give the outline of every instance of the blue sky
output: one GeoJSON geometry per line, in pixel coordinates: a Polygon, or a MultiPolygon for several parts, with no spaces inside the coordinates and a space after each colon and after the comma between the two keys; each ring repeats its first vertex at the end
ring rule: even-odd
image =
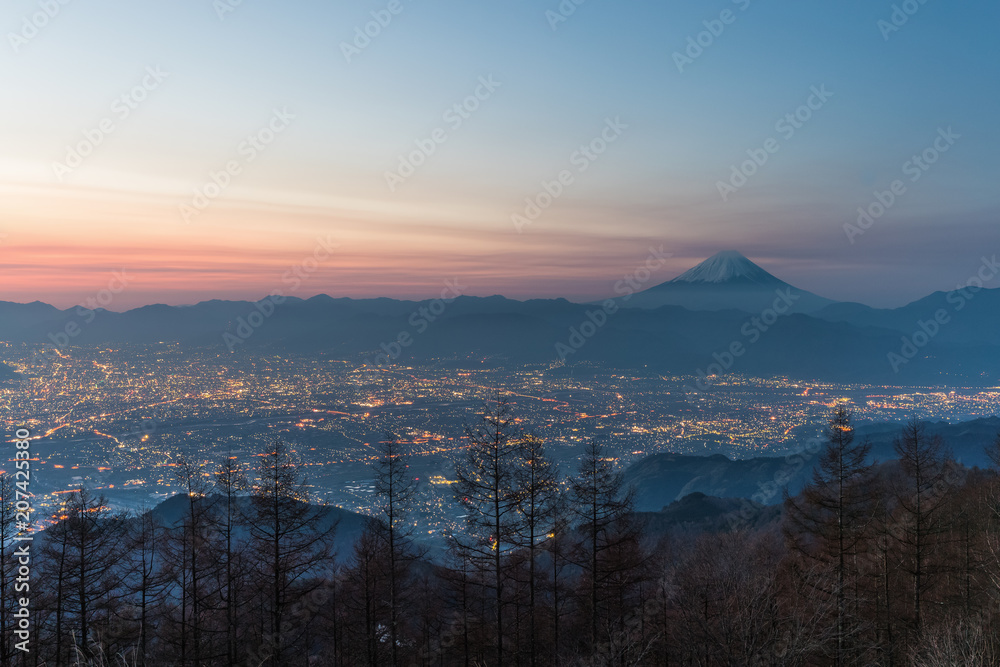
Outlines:
{"type": "Polygon", "coordinates": [[[287,267],[309,255],[318,236],[336,236],[341,253],[313,274],[302,294],[428,296],[454,275],[466,278],[471,293],[589,298],[607,294],[615,281],[643,261],[652,243],[674,254],[662,281],[720,249],[738,249],[781,278],[831,298],[894,306],[965,280],[1000,244],[997,214],[998,18],[997,3],[896,2],[914,11],[897,30],[886,32],[895,3],[868,0],[831,3],[754,0],[670,3],[587,0],[552,28],[560,2],[477,2],[400,0],[389,24],[348,62],[342,47],[391,2],[135,1],[46,3],[15,0],[1,16],[0,83],[8,98],[0,108],[0,185],[10,206],[0,225],[7,299],[71,304],[102,287],[110,270],[131,267],[138,275],[119,305],[263,296],[287,267]],[[852,244],[844,228],[897,179],[906,180],[906,192],[852,244]],[[512,221],[563,170],[572,171],[572,183],[519,234],[512,221]],[[440,127],[447,136],[397,188],[388,188],[386,173],[440,127]],[[718,184],[773,137],[779,148],[724,202],[718,184]],[[904,175],[904,165],[947,128],[960,137],[914,182],[904,175]],[[178,211],[233,159],[241,164],[227,188],[191,216],[178,211]],[[628,128],[581,172],[573,162],[575,151],[599,137],[609,118],[628,128]],[[295,117],[250,163],[238,147],[267,126],[276,109],[295,117]],[[807,102],[815,86],[832,93],[790,137],[777,132],[775,123],[807,102]],[[55,167],[108,116],[115,126],[69,174],[55,167]],[[482,77],[498,84],[456,128],[445,120],[445,112],[475,92],[482,77]],[[111,105],[143,82],[149,67],[166,74],[123,119],[111,105]],[[674,56],[700,35],[705,48],[679,71],[674,56]],[[23,27],[47,7],[52,15],[34,35],[23,27]]]}

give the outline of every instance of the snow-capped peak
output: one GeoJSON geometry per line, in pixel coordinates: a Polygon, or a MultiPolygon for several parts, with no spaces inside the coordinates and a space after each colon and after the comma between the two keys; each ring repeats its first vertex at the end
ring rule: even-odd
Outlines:
{"type": "Polygon", "coordinates": [[[724,283],[728,282],[777,283],[781,281],[754,263],[738,251],[724,251],[716,254],[690,269],[671,281],[673,283],[724,283]]]}

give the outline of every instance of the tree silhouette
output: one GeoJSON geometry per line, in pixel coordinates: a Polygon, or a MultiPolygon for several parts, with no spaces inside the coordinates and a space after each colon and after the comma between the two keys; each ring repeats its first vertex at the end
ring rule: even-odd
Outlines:
{"type": "Polygon", "coordinates": [[[259,641],[257,656],[268,664],[276,667],[287,664],[289,646],[302,636],[310,619],[299,619],[293,624],[288,616],[294,595],[304,596],[322,584],[320,577],[327,575],[333,554],[332,541],[337,525],[322,508],[309,505],[305,482],[299,472],[296,457],[288,445],[280,439],[274,439],[260,459],[252,489],[250,509],[245,518],[256,555],[256,571],[261,607],[264,612],[266,629],[259,641]]]}
{"type": "Polygon", "coordinates": [[[606,456],[604,446],[593,440],[585,448],[576,477],[570,483],[571,506],[579,522],[579,527],[583,535],[581,566],[585,569],[587,577],[585,584],[589,595],[588,613],[590,620],[589,648],[596,651],[599,644],[599,629],[606,618],[602,611],[606,591],[613,582],[613,577],[635,566],[636,562],[612,558],[625,546],[628,552],[638,548],[636,531],[627,521],[633,505],[634,491],[624,489],[623,474],[615,470],[614,463],[606,456]]]}
{"type": "Polygon", "coordinates": [[[537,642],[537,629],[539,622],[537,608],[538,577],[536,567],[542,540],[548,539],[555,526],[559,497],[558,471],[555,465],[550,462],[546,455],[543,440],[530,435],[519,440],[521,465],[516,470],[518,494],[518,508],[523,519],[519,524],[520,547],[527,550],[529,607],[529,664],[533,667],[537,664],[538,655],[537,642]]]}
{"type": "Polygon", "coordinates": [[[854,445],[853,414],[841,403],[834,409],[827,426],[827,445],[821,453],[810,484],[803,489],[800,499],[789,497],[786,490],[784,535],[791,550],[805,559],[806,566],[797,569],[800,574],[811,592],[836,599],[835,661],[838,666],[849,662],[847,640],[858,638],[858,600],[852,599],[849,611],[848,604],[853,582],[861,575],[856,565],[860,552],[866,548],[875,513],[876,498],[873,492],[872,477],[873,466],[866,461],[871,448],[869,442],[854,445]],[[851,616],[851,627],[847,628],[849,612],[851,616]]]}
{"type": "Polygon", "coordinates": [[[503,567],[506,556],[518,547],[518,536],[522,533],[523,517],[520,513],[521,492],[518,486],[518,468],[523,449],[513,437],[514,424],[509,402],[498,392],[485,407],[478,425],[467,429],[467,436],[470,444],[463,459],[456,466],[455,473],[457,480],[453,487],[455,496],[466,512],[466,532],[451,536],[455,546],[467,555],[471,562],[492,574],[496,665],[504,665],[504,611],[506,582],[503,567]]]}

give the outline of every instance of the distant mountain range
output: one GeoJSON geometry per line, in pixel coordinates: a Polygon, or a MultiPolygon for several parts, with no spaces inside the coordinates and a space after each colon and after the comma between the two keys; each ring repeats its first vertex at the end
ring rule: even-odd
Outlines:
{"type": "MultiPolygon", "coordinates": [[[[780,503],[784,489],[794,496],[811,480],[812,471],[817,462],[817,451],[810,454],[732,460],[720,454],[697,456],[668,453],[655,454],[636,461],[624,471],[624,482],[636,490],[635,507],[640,512],[657,512],[693,494],[730,499],[746,499],[763,506],[780,503]]],[[[990,417],[958,423],[925,422],[928,437],[940,436],[954,458],[967,467],[988,467],[990,463],[985,451],[1000,432],[1000,417],[990,417]]],[[[870,462],[888,462],[897,459],[892,444],[900,432],[901,424],[885,423],[868,423],[857,426],[854,442],[870,441],[870,462]]],[[[688,514],[695,512],[689,507],[688,514]]]]}
{"type": "Polygon", "coordinates": [[[691,310],[702,311],[733,309],[751,313],[761,312],[772,306],[781,293],[790,293],[794,300],[789,306],[789,312],[812,313],[836,302],[792,286],[769,273],[735,250],[718,253],[672,280],[638,293],[622,305],[630,307],[655,308],[667,305],[682,306],[691,310]]]}
{"type": "Polygon", "coordinates": [[[670,281],[612,301],[580,305],[563,299],[512,300],[502,297],[459,297],[451,301],[333,298],[323,295],[305,299],[286,297],[282,302],[208,301],[189,306],[150,305],[121,313],[75,309],[61,310],[40,302],[25,304],[0,302],[0,340],[55,346],[172,342],[236,353],[258,350],[329,354],[366,363],[513,364],[564,362],[571,372],[583,362],[669,374],[709,375],[724,372],[849,382],[991,386],[1000,384],[1000,289],[934,294],[898,309],[875,309],[859,304],[834,302],[784,283],[735,251],[718,254],[670,281]]]}
{"type": "Polygon", "coordinates": [[[783,457],[763,457],[741,460],[732,460],[720,454],[708,456],[694,456],[665,453],[643,458],[626,469],[624,476],[625,484],[636,489],[635,507],[640,511],[657,511],[691,494],[697,493],[719,498],[738,498],[749,499],[760,505],[780,504],[784,488],[794,495],[808,482],[815,462],[815,456],[797,457],[792,465],[783,457]]]}
{"type": "Polygon", "coordinates": [[[698,533],[728,531],[737,528],[748,528],[761,529],[767,526],[777,525],[782,516],[782,508],[777,505],[762,505],[753,501],[741,498],[720,498],[694,492],[656,511],[637,511],[636,516],[640,521],[647,536],[675,535],[679,532],[698,533]]]}
{"type": "MultiPolygon", "coordinates": [[[[368,524],[369,518],[365,516],[339,507],[327,505],[313,505],[319,516],[316,527],[318,531],[327,530],[335,525],[335,537],[339,544],[347,546],[338,550],[338,559],[346,562],[351,556],[351,547],[358,540],[368,524]]],[[[189,509],[189,498],[184,492],[170,497],[148,510],[161,525],[168,527],[175,527],[183,525],[186,513],[189,509]]],[[[249,496],[239,496],[234,503],[234,516],[247,516],[253,514],[253,506],[249,496]]],[[[225,501],[222,495],[210,494],[200,501],[221,512],[225,501]]],[[[236,538],[250,537],[248,532],[244,529],[237,529],[236,538]]]]}

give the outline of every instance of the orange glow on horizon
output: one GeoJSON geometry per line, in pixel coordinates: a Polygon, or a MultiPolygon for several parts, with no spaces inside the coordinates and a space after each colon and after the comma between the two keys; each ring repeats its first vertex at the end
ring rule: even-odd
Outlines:
{"type": "MultiPolygon", "coordinates": [[[[303,298],[319,294],[360,298],[382,296],[415,299],[438,298],[446,281],[458,279],[464,294],[486,296],[499,293],[512,298],[555,296],[594,298],[612,295],[614,283],[647,256],[649,239],[609,239],[564,229],[553,220],[528,234],[516,234],[507,215],[486,208],[463,208],[463,218],[449,220],[426,204],[339,208],[218,201],[187,225],[178,212],[178,200],[162,196],[80,189],[0,186],[9,204],[0,245],[7,258],[0,272],[5,288],[0,299],[21,302],[40,300],[67,309],[84,303],[109,287],[115,273],[124,271],[129,283],[104,308],[118,311],[153,303],[178,305],[216,298],[257,300],[275,292],[303,298]]],[[[656,282],[668,280],[673,272],[665,268],[656,282]]]]}

